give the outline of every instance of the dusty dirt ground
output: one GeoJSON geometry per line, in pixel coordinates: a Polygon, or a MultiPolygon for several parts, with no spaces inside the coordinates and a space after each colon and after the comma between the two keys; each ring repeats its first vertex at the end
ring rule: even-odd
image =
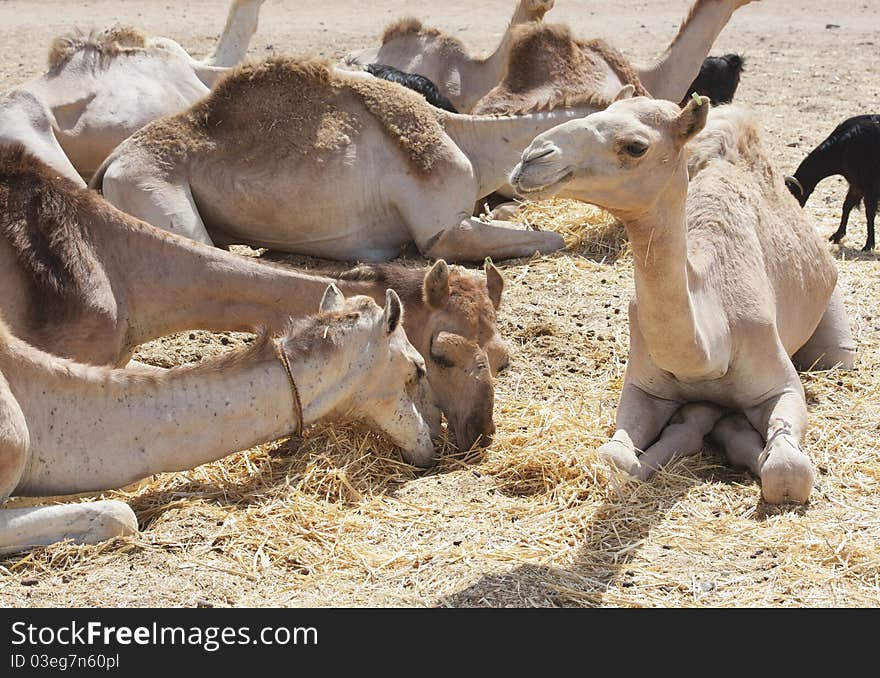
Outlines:
{"type": "MultiPolygon", "coordinates": [[[[107,495],[129,499],[141,522],[142,535],[96,547],[56,546],[0,561],[0,605],[9,606],[487,606],[874,606],[880,601],[880,392],[880,267],[877,255],[858,252],[865,239],[864,212],[854,213],[844,246],[834,246],[854,330],[862,350],[857,371],[804,375],[811,416],[805,447],[820,472],[811,503],[803,508],[765,506],[754,477],[729,469],[710,449],[669,469],[644,486],[626,482],[597,460],[593,450],[610,434],[627,352],[626,301],[632,289],[630,260],[613,225],[603,230],[603,243],[577,241],[561,255],[504,264],[508,286],[501,315],[502,330],[513,346],[512,366],[498,378],[496,403],[497,440],[489,451],[463,459],[446,454],[436,470],[423,474],[401,464],[395,450],[360,432],[320,429],[299,440],[267,445],[187,473],[157,477],[130,491],[107,495]]],[[[789,171],[843,118],[880,109],[880,8],[875,0],[764,0],[738,11],[711,53],[741,52],[747,65],[736,100],[754,111],[764,129],[764,141],[779,168],[789,171]]],[[[339,56],[350,49],[375,43],[385,23],[407,13],[460,36],[479,52],[498,42],[514,0],[406,2],[267,0],[250,53],[256,58],[276,52],[339,56]]],[[[10,86],[40,73],[51,38],[75,26],[88,28],[116,21],[176,39],[194,55],[205,53],[223,25],[226,2],[4,0],[0,4],[0,87],[10,86]]],[[[568,22],[581,37],[604,36],[634,59],[650,58],[672,38],[690,0],[590,1],[558,0],[547,21],[568,22]]],[[[194,332],[144,346],[140,358],[165,365],[197,360],[248,341],[244,335],[223,338],[194,332]]],[[[845,186],[842,179],[828,179],[806,207],[823,237],[836,229],[845,186]]],[[[549,228],[576,224],[584,210],[534,207],[528,217],[549,228]]]]}

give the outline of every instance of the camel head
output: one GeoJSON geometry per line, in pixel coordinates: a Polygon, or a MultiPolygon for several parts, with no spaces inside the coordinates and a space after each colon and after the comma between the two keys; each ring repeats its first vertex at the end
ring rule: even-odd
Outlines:
{"type": "Polygon", "coordinates": [[[710,106],[708,97],[693,99],[683,108],[669,101],[632,96],[632,86],[623,87],[609,108],[580,119],[566,122],[536,137],[522,155],[522,160],[513,170],[510,181],[519,193],[530,198],[557,195],[595,204],[622,218],[636,216],[653,205],[674,174],[687,181],[685,144],[705,126],[710,106]]]}
{"type": "Polygon", "coordinates": [[[508,349],[496,326],[496,313],[500,306],[504,283],[502,275],[494,265],[488,262],[485,266],[485,280],[448,267],[444,260],[438,260],[424,278],[422,296],[426,313],[422,351],[428,365],[428,376],[436,403],[446,416],[459,449],[466,450],[477,444],[488,445],[495,430],[493,421],[494,393],[493,375],[508,365],[509,359],[508,349]]]}
{"type": "Polygon", "coordinates": [[[522,20],[529,21],[541,21],[546,13],[552,9],[556,0],[521,0],[514,16],[514,22],[521,11],[524,16],[522,20]]]}
{"type": "Polygon", "coordinates": [[[504,281],[498,269],[489,262],[485,267],[485,277],[473,275],[458,268],[451,268],[441,259],[427,271],[383,264],[363,264],[341,275],[340,281],[351,284],[366,283],[370,294],[392,287],[400,292],[405,305],[407,334],[425,359],[428,380],[436,404],[447,418],[449,429],[459,449],[467,450],[477,443],[488,445],[494,432],[493,416],[494,400],[493,376],[509,363],[508,349],[497,328],[497,311],[500,307],[504,281]]]}
{"type": "Polygon", "coordinates": [[[403,308],[397,293],[391,289],[387,290],[384,310],[371,297],[355,296],[346,299],[336,285],[329,285],[323,297],[318,314],[300,323],[280,341],[295,382],[298,361],[319,359],[321,373],[327,375],[317,383],[297,384],[306,420],[348,418],[369,421],[400,448],[407,462],[424,467],[434,464],[432,435],[440,433],[440,414],[433,403],[423,358],[410,342],[402,326],[403,308]]]}

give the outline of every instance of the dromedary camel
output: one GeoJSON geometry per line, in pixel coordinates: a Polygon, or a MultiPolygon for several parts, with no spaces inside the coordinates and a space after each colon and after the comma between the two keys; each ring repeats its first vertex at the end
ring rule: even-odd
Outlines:
{"type": "Polygon", "coordinates": [[[642,97],[626,98],[633,90],[629,86],[608,110],[560,126],[535,138],[511,176],[511,183],[525,196],[561,195],[589,202],[606,209],[624,222],[633,252],[635,291],[629,313],[631,344],[623,390],[617,412],[617,431],[599,453],[642,480],[676,456],[695,454],[710,431],[734,464],[747,467],[760,478],[766,502],[808,501],[813,481],[811,462],[799,447],[807,416],[804,392],[790,356],[820,367],[854,363],[854,349],[839,294],[835,293],[836,267],[822,240],[789,195],[781,175],[770,164],[762,148],[756,126],[742,110],[732,105],[718,108],[704,133],[709,107],[708,97],[691,101],[682,111],[677,104],[642,97]]]}
{"type": "Polygon", "coordinates": [[[563,104],[567,99],[592,95],[606,98],[609,102],[623,85],[634,85],[637,94],[680,102],[699,71],[715,40],[737,9],[756,0],[695,0],[677,34],[661,56],[649,65],[634,64],[602,39],[584,41],[575,38],[568,27],[563,25],[533,24],[519,27],[510,38],[508,66],[504,78],[473,107],[473,114],[508,114],[513,111],[535,109],[563,104]]]}
{"type": "MultiPolygon", "coordinates": [[[[135,369],[113,370],[83,365],[42,352],[17,338],[0,322],[0,503],[11,496],[48,496],[107,490],[122,487],[156,473],[184,470],[222,458],[231,452],[274,440],[321,420],[364,419],[400,446],[406,459],[422,466],[432,461],[431,428],[421,412],[432,405],[416,401],[425,373],[424,361],[407,339],[400,322],[404,310],[395,292],[389,289],[384,311],[369,297],[346,298],[332,285],[321,300],[320,313],[298,322],[278,341],[265,337],[253,348],[216,362],[188,368],[176,368],[160,374],[135,369]]],[[[93,503],[0,510],[0,555],[70,538],[79,543],[91,543],[137,531],[137,518],[127,505],[114,500],[93,503]]]]}
{"type": "MultiPolygon", "coordinates": [[[[285,266],[267,264],[165,233],[116,210],[97,195],[57,176],[22,149],[0,149],[0,290],[0,310],[13,333],[43,350],[84,363],[124,366],[138,344],[175,332],[193,329],[249,331],[261,327],[280,332],[291,316],[305,316],[314,309],[332,278],[307,275],[285,266]]],[[[438,261],[430,271],[392,266],[362,266],[336,282],[346,294],[368,295],[380,303],[392,286],[405,301],[405,330],[425,359],[434,397],[446,416],[459,448],[470,448],[482,435],[487,443],[493,431],[493,373],[507,365],[508,354],[495,322],[505,282],[497,268],[487,264],[485,281],[438,261]]]]}
{"type": "Polygon", "coordinates": [[[392,259],[413,241],[426,256],[454,261],[482,261],[487,255],[496,260],[561,249],[565,243],[557,233],[510,228],[505,222],[484,222],[471,217],[475,201],[507,183],[507,173],[534,135],[566,120],[584,116],[598,108],[590,97],[566,109],[503,117],[476,117],[449,113],[430,106],[421,96],[399,85],[355,71],[340,71],[323,62],[273,58],[241,67],[217,84],[210,95],[180,114],[152,122],[118,147],[90,181],[113,205],[156,226],[209,244],[242,243],[333,259],[372,261],[392,259]]]}
{"type": "Polygon", "coordinates": [[[484,58],[472,56],[458,38],[447,35],[436,29],[426,27],[416,18],[405,18],[385,28],[380,48],[370,48],[347,55],[344,60],[345,65],[363,67],[373,63],[387,65],[409,73],[413,73],[429,78],[460,112],[467,112],[502,79],[506,68],[508,54],[515,26],[541,21],[545,13],[552,9],[555,0],[519,0],[500,43],[492,54],[484,58]]]}
{"type": "Polygon", "coordinates": [[[45,105],[51,113],[50,123],[57,141],[72,164],[82,176],[89,177],[117,145],[132,133],[154,119],[182,110],[206,94],[220,76],[245,58],[249,41],[256,29],[260,7],[265,0],[233,0],[224,30],[211,56],[203,61],[194,60],[177,42],[167,38],[148,38],[134,28],[115,26],[90,35],[74,34],[56,39],[50,50],[48,72],[15,88],[30,93],[45,105]]]}

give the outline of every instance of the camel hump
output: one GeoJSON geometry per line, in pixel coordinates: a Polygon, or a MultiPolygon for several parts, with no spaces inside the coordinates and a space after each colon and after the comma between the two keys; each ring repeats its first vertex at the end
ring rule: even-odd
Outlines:
{"type": "Polygon", "coordinates": [[[275,57],[244,65],[222,78],[211,94],[185,112],[153,123],[143,135],[154,149],[167,149],[173,138],[190,150],[199,145],[210,152],[235,153],[235,157],[247,161],[270,157],[277,159],[292,156],[318,161],[349,146],[361,129],[363,116],[367,114],[379,121],[383,129],[420,170],[430,171],[439,153],[444,130],[439,120],[443,112],[433,108],[418,94],[400,85],[364,75],[335,72],[327,60],[275,57]]]}
{"type": "Polygon", "coordinates": [[[87,50],[95,52],[106,57],[111,57],[132,52],[141,51],[147,47],[147,36],[133,27],[114,25],[97,32],[93,30],[87,34],[79,30],[66,34],[55,39],[50,47],[48,58],[48,65],[50,70],[59,68],[72,58],[77,52],[87,50]]]}
{"type": "Polygon", "coordinates": [[[80,211],[89,207],[83,203],[93,200],[92,196],[30,154],[19,144],[0,149],[0,235],[12,249],[28,279],[36,302],[31,307],[31,322],[35,327],[79,312],[78,300],[98,266],[93,250],[84,233],[88,221],[81,218],[80,211]]]}

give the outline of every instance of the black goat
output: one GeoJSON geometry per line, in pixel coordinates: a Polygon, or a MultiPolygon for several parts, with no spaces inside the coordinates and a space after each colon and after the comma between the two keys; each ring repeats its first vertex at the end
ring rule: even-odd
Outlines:
{"type": "Polygon", "coordinates": [[[707,57],[700,68],[700,72],[687,91],[687,96],[680,105],[684,106],[693,93],[709,97],[713,106],[732,102],[740,80],[740,75],[744,68],[744,58],[737,54],[727,54],[719,57],[707,57]]]}
{"type": "Polygon", "coordinates": [[[832,175],[843,175],[849,186],[844,202],[840,226],[829,239],[836,244],[845,236],[850,211],[863,200],[867,221],[867,241],[862,251],[871,251],[875,245],[874,222],[880,196],[880,114],[855,116],[842,123],[802,161],[793,177],[786,177],[786,184],[801,206],[805,204],[819,182],[832,175]]]}
{"type": "Polygon", "coordinates": [[[373,63],[366,66],[365,70],[376,77],[400,84],[423,95],[430,104],[438,108],[454,113],[459,113],[450,101],[440,93],[435,84],[429,79],[421,75],[404,72],[391,66],[373,63]]]}

